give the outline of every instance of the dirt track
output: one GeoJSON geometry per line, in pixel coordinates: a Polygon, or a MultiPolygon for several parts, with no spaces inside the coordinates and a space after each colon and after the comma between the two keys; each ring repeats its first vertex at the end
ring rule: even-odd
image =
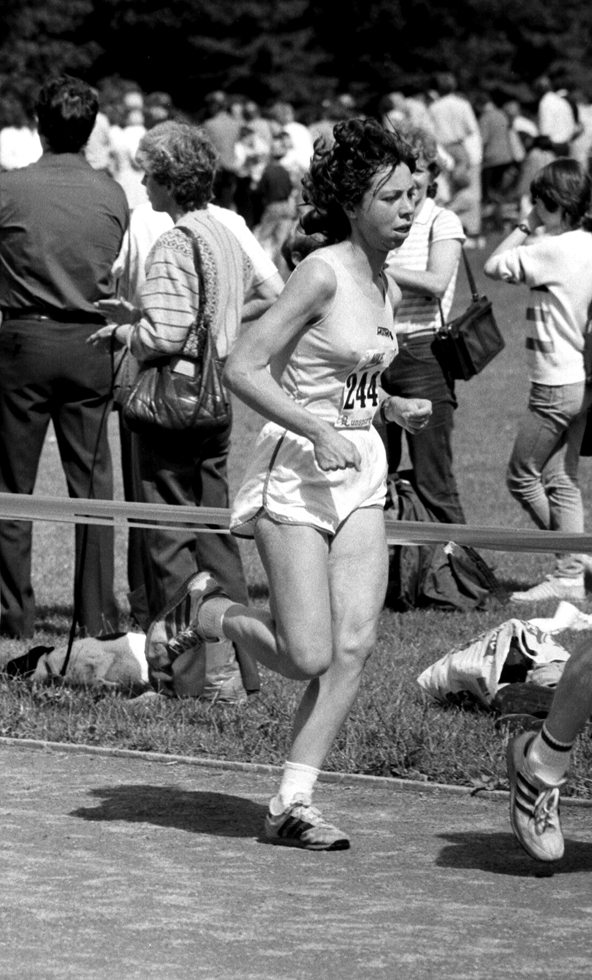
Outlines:
{"type": "Polygon", "coordinates": [[[505,802],[435,793],[404,793],[391,788],[321,784],[316,801],[353,837],[351,851],[319,854],[262,845],[257,839],[272,781],[269,776],[123,758],[89,756],[1,745],[2,873],[0,877],[0,976],[5,980],[64,980],[178,980],[367,980],[371,978],[449,980],[587,976],[592,956],[592,811],[566,807],[563,820],[568,842],[566,857],[551,878],[518,849],[508,829],[505,802]]]}

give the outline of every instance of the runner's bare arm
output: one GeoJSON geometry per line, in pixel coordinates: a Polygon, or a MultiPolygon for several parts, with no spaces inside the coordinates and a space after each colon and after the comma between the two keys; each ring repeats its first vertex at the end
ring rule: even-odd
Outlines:
{"type": "Polygon", "coordinates": [[[244,333],[227,359],[224,379],[229,388],[248,405],[269,420],[311,440],[314,446],[317,462],[321,469],[329,470],[360,466],[360,457],[354,445],[337,432],[335,428],[292,400],[274,379],[268,369],[271,362],[285,351],[308,326],[323,318],[332,303],[337,285],[334,271],[324,263],[314,261],[298,267],[291,277],[274,305],[244,333]]]}

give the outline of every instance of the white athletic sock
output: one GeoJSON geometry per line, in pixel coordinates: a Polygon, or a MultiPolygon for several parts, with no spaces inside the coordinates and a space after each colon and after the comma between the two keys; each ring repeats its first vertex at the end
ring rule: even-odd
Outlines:
{"type": "Polygon", "coordinates": [[[284,811],[296,797],[301,797],[309,802],[312,796],[312,792],[320,771],[316,768],[296,763],[286,762],[277,795],[270,802],[269,806],[271,814],[278,815],[284,811]]]}
{"type": "Polygon", "coordinates": [[[561,743],[550,735],[545,724],[532,742],[527,755],[528,763],[533,772],[547,783],[554,784],[559,784],[567,772],[570,761],[570,755],[573,743],[561,743]]]}
{"type": "Polygon", "coordinates": [[[231,606],[236,605],[234,601],[226,597],[220,596],[215,596],[205,600],[198,614],[198,619],[199,627],[207,638],[216,639],[223,639],[225,635],[223,628],[224,615],[231,606]]]}

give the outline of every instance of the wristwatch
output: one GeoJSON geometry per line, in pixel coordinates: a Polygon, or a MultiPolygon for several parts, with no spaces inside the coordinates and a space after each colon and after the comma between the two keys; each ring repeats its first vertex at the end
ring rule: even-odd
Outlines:
{"type": "Polygon", "coordinates": [[[524,222],[521,222],[515,226],[515,230],[519,230],[523,232],[526,236],[531,234],[531,230],[528,225],[524,222]]]}

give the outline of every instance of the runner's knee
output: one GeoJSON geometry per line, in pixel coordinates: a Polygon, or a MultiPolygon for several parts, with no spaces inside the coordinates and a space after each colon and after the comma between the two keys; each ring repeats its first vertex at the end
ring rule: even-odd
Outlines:
{"type": "Polygon", "coordinates": [[[332,650],[330,644],[310,635],[306,635],[295,639],[287,639],[278,636],[278,651],[293,664],[294,669],[293,678],[300,680],[311,680],[319,677],[327,671],[332,661],[332,650]]]}

